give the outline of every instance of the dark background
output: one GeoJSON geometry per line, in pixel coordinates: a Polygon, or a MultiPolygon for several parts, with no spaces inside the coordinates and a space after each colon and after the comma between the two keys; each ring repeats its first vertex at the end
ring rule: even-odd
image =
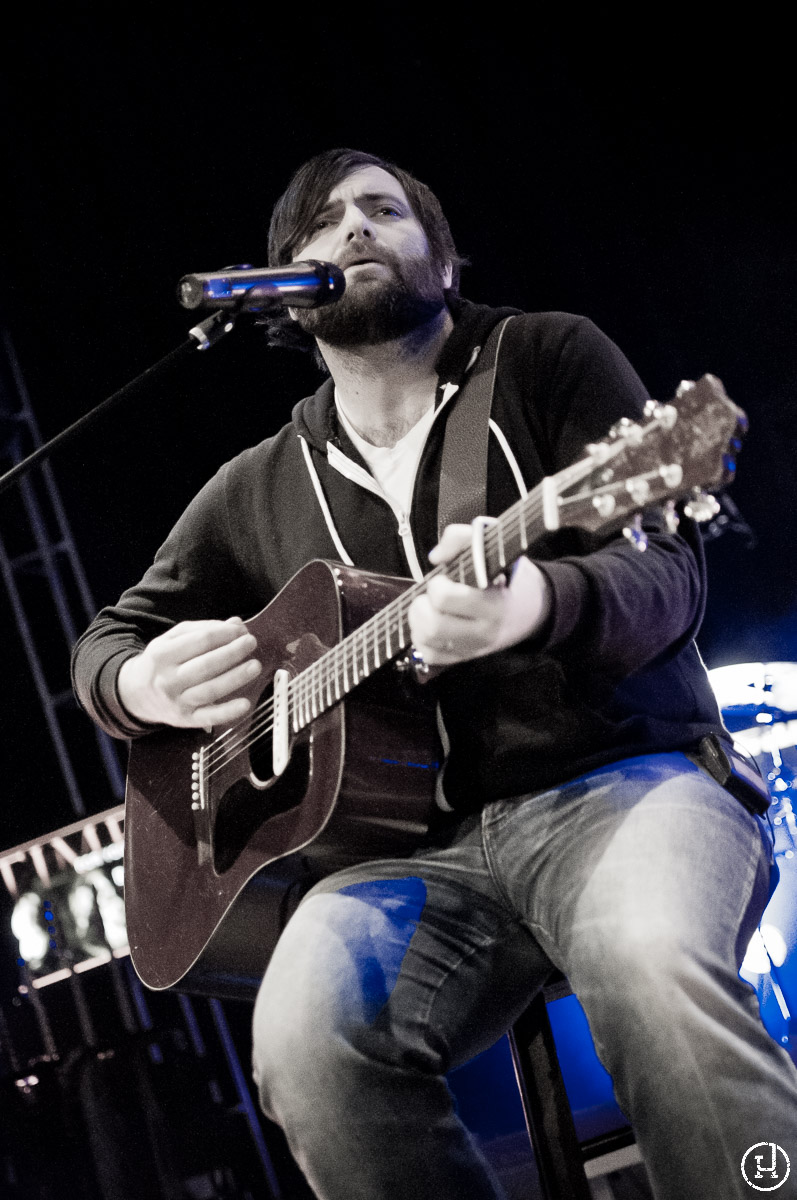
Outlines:
{"type": "MultiPolygon", "coordinates": [[[[713,371],[750,416],[751,430],[731,495],[757,540],[731,532],[708,546],[712,598],[700,643],[709,666],[757,660],[797,660],[794,437],[794,83],[788,30],[764,22],[728,33],[673,25],[647,13],[644,26],[567,14],[559,25],[526,8],[527,27],[496,9],[468,17],[357,8],[273,10],[242,4],[211,9],[173,4],[167,16],[155,6],[75,8],[24,13],[2,48],[0,302],[44,436],[51,436],[181,341],[192,321],[174,300],[180,275],[242,261],[264,264],[267,215],[293,169],[311,154],[338,144],[367,149],[407,167],[437,190],[462,253],[471,257],[462,292],[476,301],[586,313],[620,344],[655,397],[668,399],[681,379],[713,371]]],[[[193,358],[147,398],[105,420],[55,460],[57,477],[98,605],[113,601],[141,572],[189,498],[224,459],[277,429],[317,381],[308,361],[266,350],[259,336],[243,334],[193,358]]],[[[0,846],[10,846],[72,819],[5,594],[1,596],[3,683],[0,693],[4,794],[0,846]]],[[[0,534],[13,543],[18,510],[10,496],[0,497],[0,534]]],[[[85,803],[94,812],[113,802],[98,771],[85,803]]],[[[52,655],[67,653],[54,636],[52,655]]]]}

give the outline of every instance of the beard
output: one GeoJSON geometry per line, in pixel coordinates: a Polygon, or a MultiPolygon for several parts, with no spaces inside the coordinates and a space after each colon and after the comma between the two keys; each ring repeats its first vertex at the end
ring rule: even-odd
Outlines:
{"type": "Polygon", "coordinates": [[[380,344],[406,337],[429,323],[446,307],[443,285],[437,268],[428,257],[405,259],[386,257],[383,250],[378,260],[391,268],[391,276],[374,280],[356,280],[346,288],[341,299],[330,305],[314,309],[296,309],[296,321],[304,331],[320,341],[334,347],[343,348],[380,344]]]}

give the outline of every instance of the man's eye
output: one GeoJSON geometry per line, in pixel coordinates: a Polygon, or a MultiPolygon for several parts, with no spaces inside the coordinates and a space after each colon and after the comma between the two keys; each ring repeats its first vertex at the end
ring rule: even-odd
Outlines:
{"type": "Polygon", "coordinates": [[[399,210],[395,206],[391,206],[382,206],[378,211],[380,215],[387,215],[399,217],[401,214],[399,210]]]}

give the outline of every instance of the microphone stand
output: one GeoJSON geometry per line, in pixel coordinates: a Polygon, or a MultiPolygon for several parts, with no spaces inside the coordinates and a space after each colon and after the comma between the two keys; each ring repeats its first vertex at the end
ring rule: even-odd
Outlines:
{"type": "MultiPolygon", "coordinates": [[[[245,296],[235,310],[218,310],[188,331],[188,339],[65,429],[43,444],[0,477],[0,495],[38,463],[47,458],[56,449],[67,443],[112,409],[144,388],[155,378],[169,367],[197,349],[203,351],[214,345],[233,329],[239,315],[247,306],[245,296]]],[[[251,289],[259,294],[248,299],[257,299],[259,308],[264,307],[263,288],[251,289]]]]}

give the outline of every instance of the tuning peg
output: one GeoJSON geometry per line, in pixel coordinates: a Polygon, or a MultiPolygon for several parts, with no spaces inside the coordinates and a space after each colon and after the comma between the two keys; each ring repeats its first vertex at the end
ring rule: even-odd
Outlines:
{"type": "Polygon", "coordinates": [[[644,432],[641,426],[633,422],[622,425],[618,435],[629,444],[633,446],[641,444],[644,436],[644,432]]]}
{"type": "Polygon", "coordinates": [[[663,404],[655,400],[650,400],[645,403],[644,412],[645,416],[658,421],[661,426],[668,430],[672,428],[678,419],[678,410],[673,404],[663,404]]]}
{"type": "Polygon", "coordinates": [[[720,506],[716,499],[708,493],[697,490],[690,501],[684,507],[685,515],[699,523],[707,521],[720,512],[720,506]]]}
{"type": "Polygon", "coordinates": [[[613,440],[627,436],[627,432],[633,423],[629,417],[622,417],[613,425],[609,431],[608,437],[613,440]]]}
{"type": "Polygon", "coordinates": [[[587,453],[596,465],[601,465],[606,462],[610,455],[610,447],[604,442],[598,443],[590,443],[585,448],[587,453]]]}
{"type": "Polygon", "coordinates": [[[643,477],[636,477],[628,480],[625,485],[627,491],[632,498],[635,504],[644,505],[648,499],[650,494],[650,483],[643,477]]]}
{"type": "Polygon", "coordinates": [[[632,525],[623,528],[623,534],[638,551],[642,552],[647,549],[648,541],[647,535],[642,527],[642,520],[640,514],[635,514],[632,525]]]}
{"type": "Polygon", "coordinates": [[[665,484],[669,488],[676,488],[680,486],[683,478],[683,469],[680,464],[667,464],[659,467],[659,474],[665,484]]]}
{"type": "Polygon", "coordinates": [[[680,524],[680,520],[673,500],[668,500],[664,507],[664,515],[666,524],[669,532],[673,534],[677,533],[680,524]]]}
{"type": "Polygon", "coordinates": [[[613,495],[609,493],[604,493],[599,495],[595,495],[592,500],[592,504],[598,513],[602,518],[607,519],[614,513],[616,506],[616,501],[613,495]]]}

